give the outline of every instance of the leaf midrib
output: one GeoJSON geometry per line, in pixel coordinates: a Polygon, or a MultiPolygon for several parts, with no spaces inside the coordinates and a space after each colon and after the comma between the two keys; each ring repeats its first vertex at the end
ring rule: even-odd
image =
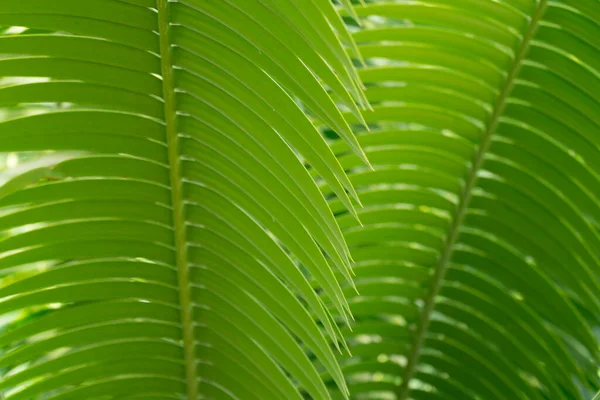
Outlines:
{"type": "Polygon", "coordinates": [[[197,370],[195,356],[195,342],[193,328],[191,295],[190,294],[191,283],[190,283],[186,240],[186,231],[183,198],[177,122],[175,99],[175,89],[173,75],[173,65],[171,55],[171,50],[168,0],[158,0],[158,18],[161,64],[161,71],[163,87],[164,114],[170,172],[171,196],[175,249],[179,291],[180,315],[182,331],[187,394],[189,400],[196,400],[198,396],[197,381],[197,370]]]}
{"type": "Polygon", "coordinates": [[[482,137],[480,145],[476,153],[458,204],[455,216],[449,229],[447,237],[433,277],[430,290],[424,301],[423,309],[418,323],[414,341],[407,359],[404,375],[398,393],[398,400],[406,400],[410,392],[409,384],[416,372],[422,348],[427,334],[431,316],[435,307],[435,300],[439,292],[451,259],[456,241],[458,240],[460,228],[463,224],[477,179],[487,153],[491,145],[492,136],[496,129],[509,97],[535,34],[546,9],[548,0],[540,0],[530,22],[519,49],[496,102],[494,108],[482,137]]]}

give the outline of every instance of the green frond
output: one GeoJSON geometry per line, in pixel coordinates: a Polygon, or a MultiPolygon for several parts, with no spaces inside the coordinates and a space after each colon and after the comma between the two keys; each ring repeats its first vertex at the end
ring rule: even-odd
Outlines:
{"type": "MultiPolygon", "coordinates": [[[[379,1],[354,7],[364,26],[352,35],[368,68],[359,71],[373,110],[363,114],[370,129],[357,137],[375,170],[369,171],[341,140],[331,145],[365,206],[357,212],[363,226],[358,226],[336,198],[330,202],[354,258],[355,285],[361,296],[353,295],[348,284],[342,286],[356,319],[351,332],[343,329],[354,358],[339,357],[354,398],[409,399],[589,399],[598,389],[600,301],[600,200],[599,137],[600,33],[600,7],[593,1],[483,1],[455,0],[379,1]]],[[[327,196],[332,191],[325,183],[321,188],[327,196]]]]}
{"type": "Polygon", "coordinates": [[[0,119],[0,152],[52,151],[51,155],[36,161],[35,170],[0,190],[0,234],[0,268],[3,272],[37,270],[0,288],[0,315],[22,310],[41,313],[0,333],[0,368],[6,371],[0,389],[6,399],[257,399],[331,398],[317,370],[327,369],[345,396],[349,393],[331,345],[345,345],[333,316],[350,320],[350,311],[334,271],[351,282],[349,250],[326,200],[305,167],[314,168],[352,214],[357,196],[347,175],[309,116],[320,118],[343,138],[353,152],[368,162],[342,112],[359,121],[366,102],[359,77],[344,47],[352,40],[329,0],[168,1],[164,0],[5,0],[0,3],[0,25],[27,28],[0,36],[0,76],[13,79],[0,82],[0,106],[28,111],[0,119]],[[321,295],[334,305],[334,310],[325,309],[321,295]],[[50,172],[55,179],[33,184],[50,172]],[[308,283],[311,277],[320,283],[314,288],[308,283]]]}

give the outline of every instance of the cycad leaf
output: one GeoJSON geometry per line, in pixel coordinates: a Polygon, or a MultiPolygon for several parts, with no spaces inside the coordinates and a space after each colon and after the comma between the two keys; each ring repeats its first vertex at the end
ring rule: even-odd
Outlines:
{"type": "Polygon", "coordinates": [[[335,273],[351,282],[349,250],[327,202],[305,166],[313,167],[353,215],[356,194],[344,170],[309,116],[318,117],[338,133],[360,158],[367,161],[340,108],[361,122],[360,107],[367,104],[359,78],[344,48],[353,42],[329,0],[232,1],[102,0],[77,1],[5,0],[0,5],[0,25],[32,28],[21,33],[0,35],[0,76],[18,79],[0,87],[0,103],[3,107],[47,105],[43,112],[30,112],[0,121],[0,151],[56,151],[41,166],[53,166],[68,179],[40,183],[1,198],[0,231],[10,234],[0,242],[0,270],[37,271],[0,288],[0,315],[22,310],[44,312],[0,334],[0,347],[9,349],[0,357],[0,366],[9,370],[0,385],[7,399],[45,398],[52,399],[155,399],[184,398],[279,399],[330,398],[317,370],[324,367],[347,396],[347,388],[331,345],[344,345],[333,315],[350,320],[349,308],[335,273]],[[86,151],[87,155],[74,158],[59,155],[71,151],[86,151]],[[319,293],[334,307],[327,310],[319,293]],[[309,277],[320,283],[312,288],[309,277]]]}
{"type": "MultiPolygon", "coordinates": [[[[355,358],[341,357],[351,393],[358,398],[435,399],[589,399],[598,389],[600,293],[599,155],[600,11],[597,1],[577,0],[551,1],[542,0],[498,1],[452,0],[395,1],[374,0],[355,8],[364,28],[353,35],[368,68],[359,71],[374,111],[363,113],[371,131],[357,137],[375,169],[369,172],[341,140],[331,145],[365,205],[358,213],[363,226],[358,226],[336,198],[330,202],[353,255],[356,287],[362,296],[353,296],[349,286],[343,285],[356,319],[347,340],[355,358]]],[[[326,195],[332,190],[323,184],[326,195]]]]}

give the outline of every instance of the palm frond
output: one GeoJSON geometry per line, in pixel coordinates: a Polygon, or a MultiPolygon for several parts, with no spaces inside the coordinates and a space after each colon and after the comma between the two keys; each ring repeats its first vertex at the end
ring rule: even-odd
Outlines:
{"type": "Polygon", "coordinates": [[[350,281],[350,254],[328,204],[303,164],[312,166],[353,214],[356,195],[347,175],[307,115],[315,115],[336,130],[358,157],[367,161],[337,103],[360,121],[360,107],[366,104],[360,80],[344,48],[354,44],[329,0],[168,1],[164,0],[3,0],[0,5],[0,25],[29,27],[27,34],[0,35],[0,76],[27,79],[0,87],[0,105],[62,104],[32,114],[5,119],[0,124],[0,151],[85,151],[88,155],[61,162],[54,170],[66,178],[35,185],[1,199],[0,231],[12,233],[0,242],[0,269],[24,269],[41,262],[51,264],[41,272],[0,288],[0,314],[43,306],[51,312],[0,334],[0,347],[9,348],[0,359],[0,367],[10,370],[0,383],[6,399],[77,399],[134,398],[301,399],[304,393],[317,400],[330,397],[316,370],[318,365],[328,370],[345,396],[348,391],[329,342],[344,343],[332,316],[349,319],[349,308],[333,271],[350,281]],[[307,278],[312,276],[337,311],[326,310],[307,278]]]}
{"type": "MultiPolygon", "coordinates": [[[[350,285],[342,286],[356,319],[351,332],[342,327],[355,358],[340,357],[351,393],[358,398],[415,399],[588,399],[598,390],[599,348],[597,330],[600,323],[600,191],[599,87],[600,83],[600,9],[594,1],[492,1],[428,0],[424,1],[373,1],[355,8],[364,28],[352,35],[368,67],[359,71],[374,111],[363,113],[371,131],[359,135],[359,141],[375,170],[368,170],[341,140],[331,145],[365,206],[357,212],[363,225],[359,227],[337,198],[330,201],[355,261],[355,284],[361,296],[353,295],[350,285]]],[[[332,190],[323,183],[326,196],[332,190]]]]}

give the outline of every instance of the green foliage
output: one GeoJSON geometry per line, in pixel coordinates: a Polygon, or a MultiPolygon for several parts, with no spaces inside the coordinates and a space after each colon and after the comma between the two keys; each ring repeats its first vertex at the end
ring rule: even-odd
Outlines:
{"type": "Polygon", "coordinates": [[[358,138],[375,171],[367,170],[341,141],[331,145],[365,206],[357,212],[364,226],[357,226],[335,198],[330,202],[352,253],[359,297],[348,287],[343,287],[356,320],[352,332],[344,330],[354,358],[342,357],[342,369],[355,398],[418,399],[590,399],[598,389],[600,305],[600,112],[600,2],[583,0],[537,1],[428,0],[424,1],[374,1],[356,10],[365,27],[353,36],[368,67],[360,71],[373,111],[363,113],[371,130],[358,138]]]}
{"type": "Polygon", "coordinates": [[[0,62],[0,152],[51,152],[28,165],[0,191],[0,277],[0,317],[22,310],[18,320],[0,333],[0,391],[6,399],[206,399],[265,400],[275,399],[554,400],[590,400],[600,387],[600,111],[600,3],[596,0],[376,0],[335,5],[328,0],[3,0],[0,5],[0,62]]]}
{"type": "Polygon", "coordinates": [[[0,287],[0,315],[50,305],[53,311],[12,326],[0,335],[0,347],[7,349],[0,359],[0,368],[9,369],[0,385],[6,399],[147,399],[192,398],[273,399],[329,398],[328,392],[316,369],[325,368],[344,394],[348,391],[333,352],[344,341],[332,319],[334,314],[349,320],[349,310],[332,269],[350,279],[349,252],[334,217],[303,163],[315,168],[352,212],[355,195],[346,175],[307,113],[317,116],[335,129],[359,157],[365,158],[338,107],[338,102],[360,119],[358,106],[366,104],[357,74],[342,44],[353,46],[339,15],[327,0],[180,1],[152,0],[7,0],[0,3],[0,24],[10,27],[0,38],[0,103],[7,108],[0,124],[0,152],[54,151],[3,187],[5,196],[0,196],[0,231],[9,235],[0,242],[0,269],[24,271],[43,262],[51,266],[0,287]],[[316,289],[336,305],[333,313],[324,308],[316,289]],[[31,186],[34,179],[50,174],[53,179],[31,186]],[[309,286],[309,277],[319,282],[316,288],[309,286]],[[73,158],[72,151],[87,152],[73,158]]]}

